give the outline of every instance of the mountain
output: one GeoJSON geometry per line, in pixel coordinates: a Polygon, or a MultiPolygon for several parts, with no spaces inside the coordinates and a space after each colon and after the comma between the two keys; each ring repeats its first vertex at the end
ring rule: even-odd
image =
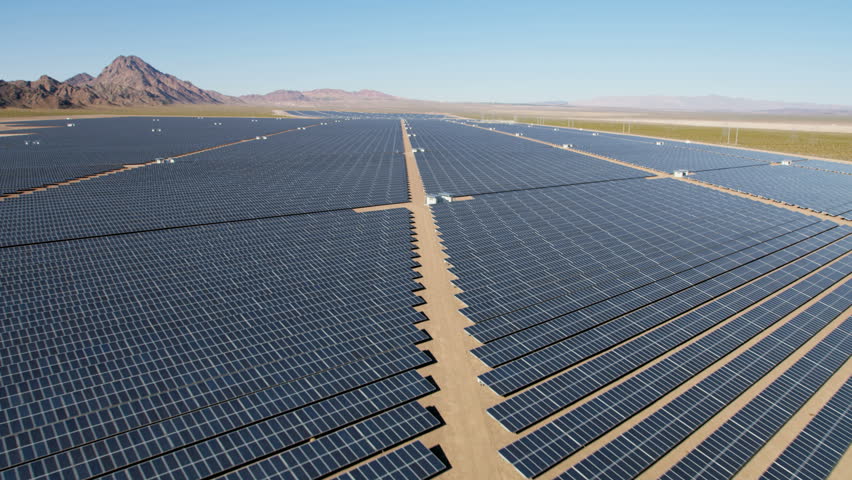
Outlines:
{"type": "Polygon", "coordinates": [[[142,104],[213,104],[230,103],[230,99],[217,92],[200,89],[191,83],[160,71],[136,56],[119,56],[111,64],[104,68],[100,75],[91,82],[92,87],[102,96],[117,104],[129,105],[142,104]]]}
{"type": "Polygon", "coordinates": [[[601,97],[585,100],[570,102],[572,106],[594,108],[616,108],[646,110],[688,111],[754,113],[797,111],[801,113],[838,112],[843,112],[852,110],[849,106],[757,100],[716,95],[694,96],[657,96],[621,96],[601,97]]]}
{"type": "Polygon", "coordinates": [[[183,104],[209,104],[242,103],[239,99],[210,90],[204,90],[191,83],[160,71],[137,56],[119,56],[96,77],[83,73],[73,76],[64,82],[60,82],[48,76],[42,76],[36,81],[0,81],[0,107],[41,108],[60,108],[83,107],[96,105],[121,106],[183,104]]]}
{"type": "Polygon", "coordinates": [[[80,73],[71,77],[63,82],[69,85],[76,86],[85,85],[91,83],[95,78],[87,73],[80,73]]]}
{"type": "Polygon", "coordinates": [[[274,91],[264,95],[245,95],[238,98],[247,103],[269,105],[302,104],[315,104],[341,102],[366,101],[390,101],[399,100],[399,98],[379,91],[371,90],[348,91],[337,89],[316,89],[308,91],[282,90],[274,91]]]}

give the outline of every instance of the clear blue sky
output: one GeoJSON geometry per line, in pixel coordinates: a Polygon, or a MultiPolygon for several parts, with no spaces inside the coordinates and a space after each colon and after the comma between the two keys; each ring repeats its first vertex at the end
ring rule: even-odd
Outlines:
{"type": "Polygon", "coordinates": [[[405,97],[436,100],[517,102],[549,100],[573,100],[612,95],[694,95],[715,94],[772,100],[803,101],[852,105],[852,1],[715,1],[695,2],[489,1],[409,1],[193,2],[152,0],[143,2],[60,1],[12,2],[4,5],[0,73],[2,79],[34,79],[45,73],[62,80],[83,70],[95,75],[118,54],[136,54],[163,71],[226,94],[264,93],[278,89],[342,88],[347,90],[370,88],[405,97]]]}

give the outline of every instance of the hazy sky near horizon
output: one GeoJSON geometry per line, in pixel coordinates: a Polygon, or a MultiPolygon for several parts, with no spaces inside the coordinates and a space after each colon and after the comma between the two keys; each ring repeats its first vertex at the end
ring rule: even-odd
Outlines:
{"type": "Polygon", "coordinates": [[[161,70],[205,88],[232,95],[267,92],[279,89],[307,90],[316,88],[373,89],[404,97],[442,101],[515,102],[586,99],[599,96],[715,94],[760,99],[852,105],[852,1],[589,2],[555,1],[437,1],[201,2],[151,0],[146,2],[48,1],[11,3],[3,7],[3,47],[0,51],[0,80],[35,79],[44,73],[61,80],[83,71],[95,75],[118,55],[137,55],[161,70]]]}

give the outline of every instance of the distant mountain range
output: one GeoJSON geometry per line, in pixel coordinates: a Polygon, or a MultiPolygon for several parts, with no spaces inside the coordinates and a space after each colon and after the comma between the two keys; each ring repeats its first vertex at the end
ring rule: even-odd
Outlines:
{"type": "MultiPolygon", "coordinates": [[[[237,97],[199,88],[190,82],[162,72],[137,56],[119,56],[96,77],[85,73],[80,73],[62,82],[45,75],[34,81],[0,81],[0,107],[39,108],[76,108],[94,106],[127,106],[183,104],[233,104],[293,107],[297,109],[370,106],[378,105],[403,107],[413,102],[428,103],[394,96],[374,90],[347,91],[335,89],[321,89],[306,91],[278,90],[265,94],[244,95],[237,97]]],[[[574,102],[550,101],[523,105],[601,109],[628,109],[665,111],[805,114],[820,113],[852,113],[852,107],[847,106],[753,100],[715,95],[700,96],[632,96],[602,97],[574,102]]]]}
{"type": "Polygon", "coordinates": [[[0,81],[0,107],[39,108],[70,108],[94,106],[122,106],[188,104],[251,104],[270,105],[317,104],[346,101],[392,101],[401,99],[375,90],[362,90],[355,92],[332,89],[321,89],[302,92],[290,90],[279,90],[263,95],[227,96],[215,91],[202,89],[189,82],[160,71],[137,56],[119,56],[96,77],[82,72],[62,82],[45,75],[34,81],[0,81]]]}
{"type": "MultiPolygon", "coordinates": [[[[567,103],[575,107],[648,110],[705,112],[766,113],[844,113],[852,111],[852,107],[840,105],[830,105],[757,100],[716,95],[694,96],[621,96],[601,97],[567,103]]],[[[542,102],[551,105],[563,102],[542,102]]]]}

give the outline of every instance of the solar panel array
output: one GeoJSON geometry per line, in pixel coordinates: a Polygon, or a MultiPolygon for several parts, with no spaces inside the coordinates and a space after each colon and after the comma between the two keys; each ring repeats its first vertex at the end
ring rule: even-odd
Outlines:
{"type": "Polygon", "coordinates": [[[649,176],[645,172],[575,153],[456,124],[437,120],[420,120],[409,122],[409,133],[413,148],[426,150],[415,154],[427,193],[447,192],[458,196],[625,179],[649,176]]]}
{"type": "MultiPolygon", "coordinates": [[[[477,379],[500,398],[487,412],[513,439],[496,447],[507,463],[529,479],[546,473],[563,478],[631,478],[654,467],[667,469],[666,478],[728,478],[738,473],[827,383],[837,380],[852,351],[852,321],[844,316],[852,301],[852,227],[675,179],[649,179],[644,171],[546,145],[424,115],[370,114],[351,121],[348,112],[311,112],[328,120],[236,120],[226,129],[211,119],[143,119],[98,125],[104,140],[89,150],[79,148],[91,126],[45,130],[51,149],[71,152],[65,164],[46,154],[44,178],[103,167],[124,148],[146,158],[288,124],[297,130],[0,201],[0,261],[4,271],[0,301],[0,471],[5,479],[56,478],[260,478],[429,479],[450,468],[440,448],[423,445],[444,421],[428,399],[440,387],[417,371],[435,361],[421,343],[432,340],[422,322],[412,213],[395,205],[410,201],[403,143],[408,136],[427,192],[477,197],[431,207],[469,325],[464,330],[482,344],[471,351],[489,369],[477,379]],[[136,150],[141,122],[162,123],[163,136],[136,150]],[[698,447],[674,458],[668,454],[692,436],[698,447]],[[357,214],[352,208],[382,205],[386,208],[357,214]]],[[[818,205],[842,216],[845,174],[796,161],[796,166],[768,166],[782,156],[637,137],[530,126],[511,126],[521,136],[561,143],[651,168],[700,170],[697,179],[755,178],[747,188],[790,203],[818,205]],[[753,172],[789,173],[784,179],[753,172]]],[[[825,477],[849,447],[848,383],[765,473],[766,478],[825,477]]],[[[5,160],[20,171],[39,155],[18,154],[5,160]]]]}
{"type": "Polygon", "coordinates": [[[350,208],[408,201],[399,121],[361,120],[334,122],[222,148],[0,202],[2,233],[3,294],[0,298],[0,438],[0,470],[4,478],[203,478],[215,476],[320,478],[368,460],[348,475],[383,470],[390,475],[431,476],[448,468],[444,461],[419,443],[404,444],[442,424],[441,417],[418,401],[438,388],[416,371],[434,360],[417,346],[431,337],[415,325],[428,318],[413,308],[421,303],[410,211],[397,208],[355,214],[350,208]],[[397,445],[404,445],[387,456],[378,456],[397,445]]]}
{"type": "Polygon", "coordinates": [[[334,460],[342,467],[440,425],[437,418],[413,401],[435,390],[435,386],[412,370],[431,361],[429,356],[413,346],[430,338],[413,324],[426,319],[411,307],[423,301],[417,298],[409,211],[395,209],[361,214],[346,211],[94,238],[2,249],[4,269],[2,375],[0,426],[5,447],[0,462],[5,478],[35,478],[54,475],[82,478],[107,474],[116,478],[199,478],[251,464],[258,458],[272,457],[234,474],[243,477],[281,460],[302,477],[317,478],[334,460]],[[357,455],[344,456],[339,450],[350,445],[350,435],[364,436],[357,455]],[[299,465],[285,459],[299,457],[299,465]]]}
{"type": "MultiPolygon", "coordinates": [[[[433,210],[465,308],[461,311],[475,323],[466,330],[484,344],[471,352],[492,368],[478,379],[497,393],[509,397],[487,411],[512,433],[537,427],[499,451],[523,475],[532,478],[547,471],[655,402],[779,321],[812,298],[852,273],[852,258],[845,256],[852,248],[852,228],[671,179],[610,182],[479,196],[469,201],[434,205],[433,210]],[[602,394],[601,388],[616,385],[602,394]]],[[[849,305],[848,290],[842,289],[797,318],[804,323],[813,317],[829,322],[849,305]]],[[[645,469],[604,469],[626,451],[622,447],[577,470],[578,478],[611,471],[612,478],[626,478],[645,469]]],[[[660,425],[646,427],[636,438],[654,435],[660,425]]],[[[818,331],[798,330],[799,338],[808,339],[818,331]]],[[[783,357],[768,357],[774,360],[761,366],[772,369],[783,357]]],[[[687,436],[699,425],[679,431],[687,436]]]]}
{"type": "Polygon", "coordinates": [[[759,168],[709,172],[699,172],[693,177],[697,180],[785,203],[852,220],[852,176],[833,172],[786,166],[772,166],[759,168]]]}
{"type": "Polygon", "coordinates": [[[118,169],[124,165],[147,163],[159,157],[169,157],[312,124],[317,121],[301,119],[196,118],[181,118],[123,117],[115,118],[39,121],[20,124],[28,128],[13,131],[24,136],[0,137],[0,194],[6,194],[118,169]],[[66,126],[73,123],[72,129],[66,126]]]}
{"type": "Polygon", "coordinates": [[[404,157],[401,153],[401,129],[398,121],[359,120],[310,128],[205,152],[179,159],[172,163],[155,164],[100,178],[97,182],[85,181],[29,196],[0,201],[0,222],[18,226],[0,231],[0,245],[4,246],[240,220],[405,202],[409,199],[404,157]]]}

